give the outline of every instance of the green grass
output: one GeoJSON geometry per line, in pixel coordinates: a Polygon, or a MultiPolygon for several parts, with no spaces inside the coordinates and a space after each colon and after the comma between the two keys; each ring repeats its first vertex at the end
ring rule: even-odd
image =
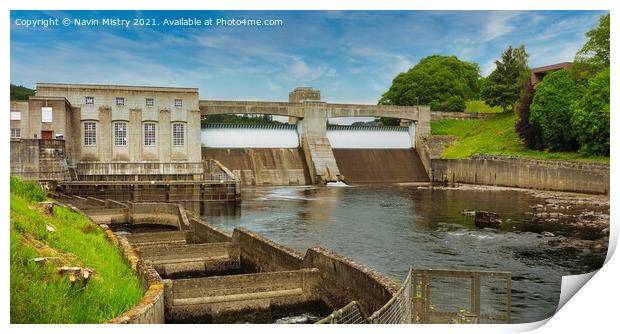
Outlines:
{"type": "Polygon", "coordinates": [[[470,120],[454,120],[448,119],[433,121],[431,127],[433,135],[457,135],[457,141],[443,152],[442,157],[455,159],[462,158],[467,158],[475,154],[506,155],[538,159],[554,159],[590,162],[609,163],[609,157],[588,156],[573,152],[552,152],[532,150],[528,149],[524,146],[514,128],[516,117],[512,112],[482,119],[470,120]]]}
{"type": "Polygon", "coordinates": [[[53,217],[46,215],[35,206],[40,197],[41,189],[37,186],[11,177],[10,214],[10,315],[11,323],[102,323],[120,314],[139,302],[142,296],[142,291],[138,280],[125,261],[117,248],[108,241],[103,231],[96,227],[83,216],[68,209],[56,206],[53,217]],[[59,277],[56,273],[56,264],[39,265],[32,260],[36,257],[58,257],[62,265],[86,267],[93,269],[95,274],[84,288],[79,284],[71,284],[67,279],[59,277]],[[52,225],[57,231],[48,233],[46,224],[52,225]]]}
{"type": "Polygon", "coordinates": [[[467,101],[466,103],[466,107],[465,112],[472,113],[470,112],[487,113],[501,113],[503,108],[499,107],[491,107],[487,105],[484,101],[480,100],[474,100],[472,101],[467,101]]]}

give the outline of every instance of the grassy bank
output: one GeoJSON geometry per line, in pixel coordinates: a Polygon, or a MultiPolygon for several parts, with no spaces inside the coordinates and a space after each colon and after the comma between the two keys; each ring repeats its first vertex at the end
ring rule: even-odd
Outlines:
{"type": "Polygon", "coordinates": [[[443,152],[442,158],[467,158],[475,154],[507,155],[538,159],[557,159],[590,162],[596,162],[609,163],[609,157],[592,157],[573,152],[549,152],[526,149],[515,130],[516,116],[510,112],[483,119],[469,120],[452,120],[448,119],[433,121],[431,127],[433,135],[454,135],[458,137],[457,141],[443,152]]]}
{"type": "Polygon", "coordinates": [[[503,108],[499,107],[491,107],[487,105],[484,101],[480,100],[475,100],[471,101],[467,101],[466,103],[466,107],[465,112],[491,113],[501,113],[503,108]]]}
{"type": "Polygon", "coordinates": [[[45,194],[38,185],[11,177],[10,212],[10,311],[11,323],[101,323],[114,317],[135,305],[143,297],[138,279],[125,262],[118,249],[108,241],[103,231],[91,223],[83,216],[61,207],[55,207],[53,215],[46,215],[37,207],[37,203],[45,199],[45,194]],[[93,276],[85,287],[80,284],[72,284],[65,278],[60,278],[55,267],[63,265],[85,267],[95,270],[93,276]],[[58,258],[43,265],[33,262],[34,257],[49,257],[58,258]],[[56,228],[54,232],[48,232],[46,225],[56,228]]]}

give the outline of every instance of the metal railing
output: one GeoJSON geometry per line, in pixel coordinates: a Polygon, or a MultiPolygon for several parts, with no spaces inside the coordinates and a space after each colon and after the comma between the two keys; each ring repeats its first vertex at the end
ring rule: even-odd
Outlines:
{"type": "Polygon", "coordinates": [[[435,323],[511,323],[511,274],[506,272],[468,271],[446,270],[421,270],[410,268],[408,274],[400,288],[386,304],[367,318],[358,302],[354,301],[316,323],[323,324],[358,324],[363,323],[386,324],[435,323]]]}

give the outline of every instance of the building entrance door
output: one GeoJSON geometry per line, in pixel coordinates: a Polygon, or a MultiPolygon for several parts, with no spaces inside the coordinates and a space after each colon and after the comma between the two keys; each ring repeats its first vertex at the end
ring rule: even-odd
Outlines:
{"type": "Polygon", "coordinates": [[[43,140],[49,139],[53,139],[53,131],[41,131],[41,139],[45,139],[43,140]]]}

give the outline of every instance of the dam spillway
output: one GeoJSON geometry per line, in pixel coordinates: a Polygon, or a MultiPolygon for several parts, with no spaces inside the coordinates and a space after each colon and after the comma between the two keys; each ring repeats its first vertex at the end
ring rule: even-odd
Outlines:
{"type": "Polygon", "coordinates": [[[319,142],[317,138],[308,138],[309,143],[305,144],[301,134],[304,124],[204,124],[202,131],[202,159],[214,159],[219,161],[239,177],[243,185],[303,185],[316,183],[311,172],[317,168],[316,164],[329,164],[329,172],[334,172],[347,183],[399,183],[428,182],[428,177],[415,148],[415,126],[404,127],[394,126],[358,126],[326,125],[325,136],[319,142]]]}
{"type": "Polygon", "coordinates": [[[302,149],[298,147],[292,148],[214,148],[202,147],[203,160],[208,158],[218,160],[234,173],[238,173],[243,185],[300,185],[311,184],[311,180],[309,172],[302,149]]]}
{"type": "Polygon", "coordinates": [[[351,184],[376,183],[401,183],[428,182],[429,180],[418,154],[414,149],[409,148],[407,149],[332,149],[341,173],[345,176],[345,182],[351,184]]]}

